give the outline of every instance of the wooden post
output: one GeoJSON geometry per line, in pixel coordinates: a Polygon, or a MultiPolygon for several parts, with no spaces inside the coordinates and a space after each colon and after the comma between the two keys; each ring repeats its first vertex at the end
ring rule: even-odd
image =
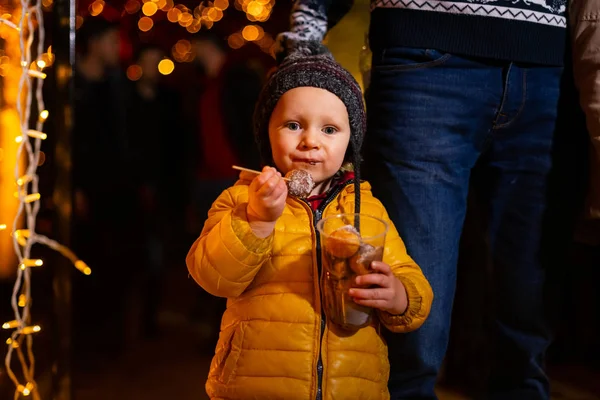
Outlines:
{"type": "MultiPolygon", "coordinates": [[[[72,77],[75,58],[76,5],[74,0],[55,0],[52,15],[52,43],[55,60],[53,71],[54,99],[47,99],[55,103],[55,111],[52,117],[54,134],[56,138],[54,159],[56,176],[53,199],[57,212],[55,235],[60,243],[70,246],[72,203],[71,174],[71,134],[73,122],[73,86],[72,77]]],[[[71,318],[72,314],[71,299],[71,277],[72,267],[68,260],[58,256],[54,265],[53,282],[54,324],[54,348],[52,371],[52,400],[72,400],[71,376],[71,318]]]]}

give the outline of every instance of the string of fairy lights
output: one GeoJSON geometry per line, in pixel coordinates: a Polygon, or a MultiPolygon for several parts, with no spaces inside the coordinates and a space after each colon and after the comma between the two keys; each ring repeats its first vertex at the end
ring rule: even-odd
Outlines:
{"type": "Polygon", "coordinates": [[[33,335],[41,330],[40,326],[32,323],[31,306],[31,278],[32,270],[44,265],[43,260],[32,258],[31,251],[34,244],[40,244],[50,247],[69,259],[79,271],[87,275],[91,274],[91,269],[68,248],[53,240],[36,232],[36,219],[40,206],[39,179],[37,172],[41,154],[41,144],[48,136],[43,131],[44,124],[49,115],[45,107],[42,91],[46,75],[43,70],[51,53],[44,53],[45,36],[42,0],[20,0],[20,9],[13,14],[20,15],[17,22],[11,21],[12,15],[4,14],[0,19],[0,23],[18,32],[20,52],[20,76],[16,102],[20,132],[14,139],[18,144],[16,152],[16,163],[14,171],[14,178],[17,191],[18,208],[10,230],[6,224],[1,224],[0,228],[11,232],[13,245],[18,261],[16,276],[11,299],[11,306],[14,313],[14,319],[3,324],[1,328],[13,331],[6,342],[8,348],[5,359],[6,373],[15,385],[14,399],[31,395],[34,400],[39,400],[40,396],[35,379],[35,358],[33,350],[33,335]],[[35,100],[35,110],[39,114],[33,127],[30,126],[32,106],[35,100]],[[19,377],[13,366],[15,354],[20,368],[19,377]]]}
{"type": "MultiPolygon", "coordinates": [[[[53,240],[36,232],[36,220],[40,205],[38,166],[43,163],[44,154],[41,150],[41,144],[48,136],[42,131],[49,114],[45,107],[42,91],[46,75],[42,70],[52,65],[54,57],[50,48],[44,53],[45,34],[43,12],[52,10],[53,0],[17,0],[17,9],[11,14],[5,13],[0,15],[0,24],[17,33],[20,52],[18,67],[20,71],[15,103],[18,116],[18,133],[13,140],[17,143],[14,173],[15,195],[18,207],[11,226],[0,220],[0,231],[9,231],[17,261],[16,277],[11,298],[11,306],[15,318],[2,324],[2,329],[11,331],[10,337],[6,340],[7,350],[5,361],[6,373],[15,386],[14,399],[30,396],[36,400],[41,399],[35,377],[35,357],[33,349],[33,336],[42,328],[32,322],[31,307],[32,302],[31,289],[32,270],[44,266],[43,259],[32,258],[31,249],[36,244],[45,245],[69,259],[78,270],[87,275],[91,274],[91,269],[68,248],[53,240]],[[30,125],[32,111],[39,113],[34,124],[30,125]]],[[[182,4],[176,4],[171,0],[128,0],[123,10],[129,14],[142,13],[137,22],[139,30],[146,33],[154,27],[153,15],[164,12],[168,21],[178,24],[192,34],[203,28],[211,29],[215,23],[221,20],[230,5],[228,0],[201,1],[193,10],[182,4]]],[[[232,0],[236,10],[244,12],[251,23],[228,37],[228,45],[235,50],[249,43],[254,43],[266,52],[270,52],[274,43],[273,39],[258,23],[268,21],[276,0],[232,0]]],[[[172,56],[178,62],[189,62],[194,60],[189,41],[181,39],[172,47],[172,56]]],[[[103,12],[105,5],[104,0],[96,0],[88,7],[89,15],[96,16],[103,12]]],[[[0,59],[0,76],[9,79],[5,71],[11,67],[9,58],[3,55],[0,59]]],[[[173,71],[172,62],[161,73],[167,74],[173,71]]],[[[77,16],[77,28],[83,23],[83,16],[77,16]]]]}

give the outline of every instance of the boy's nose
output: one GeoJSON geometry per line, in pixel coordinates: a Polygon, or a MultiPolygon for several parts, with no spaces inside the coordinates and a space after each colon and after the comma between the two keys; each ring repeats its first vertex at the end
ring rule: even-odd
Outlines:
{"type": "Polygon", "coordinates": [[[305,130],[305,132],[302,138],[302,140],[300,144],[303,149],[318,149],[320,146],[319,135],[312,129],[308,130],[305,130]]]}

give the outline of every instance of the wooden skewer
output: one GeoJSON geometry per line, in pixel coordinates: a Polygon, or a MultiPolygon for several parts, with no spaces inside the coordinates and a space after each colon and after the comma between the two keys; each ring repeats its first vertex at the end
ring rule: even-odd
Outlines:
{"type": "MultiPolygon", "coordinates": [[[[243,171],[256,174],[257,175],[261,174],[263,172],[259,171],[250,169],[234,165],[231,167],[236,170],[243,171]]],[[[290,181],[290,179],[285,177],[282,178],[286,181],[290,181]]]]}

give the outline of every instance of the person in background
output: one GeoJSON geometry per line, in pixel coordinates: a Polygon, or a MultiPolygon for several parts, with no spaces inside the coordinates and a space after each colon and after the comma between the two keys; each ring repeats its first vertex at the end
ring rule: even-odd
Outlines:
{"type": "Polygon", "coordinates": [[[600,2],[593,0],[570,0],[569,11],[572,38],[574,79],[579,92],[580,104],[585,114],[588,133],[590,138],[588,194],[584,212],[576,231],[575,244],[579,256],[575,265],[576,280],[579,284],[574,291],[579,294],[577,308],[580,312],[574,317],[575,331],[581,335],[576,338],[579,355],[583,355],[585,362],[597,368],[600,367],[600,344],[597,339],[600,332],[600,296],[597,290],[600,273],[598,267],[600,263],[600,2]]]}
{"type": "MultiPolygon", "coordinates": [[[[385,205],[412,255],[432,285],[436,297],[430,317],[421,329],[407,335],[388,337],[391,371],[389,387],[392,399],[436,399],[435,384],[447,349],[455,290],[459,242],[464,223],[471,170],[477,165],[485,176],[486,192],[490,205],[486,212],[491,258],[493,265],[493,319],[491,371],[483,397],[487,399],[508,399],[547,400],[550,396],[549,381],[545,372],[545,354],[551,340],[544,299],[546,282],[542,256],[542,231],[547,205],[548,180],[553,163],[552,157],[567,37],[566,22],[566,0],[512,1],[508,0],[430,1],[378,0],[372,2],[369,41],[373,54],[369,88],[367,93],[368,131],[365,141],[365,176],[373,184],[373,192],[385,205]]],[[[290,31],[279,36],[279,59],[289,50],[301,49],[309,40],[320,40],[351,8],[353,0],[298,0],[293,5],[290,31]]]]}
{"type": "MultiPolygon", "coordinates": [[[[264,77],[264,72],[251,66],[247,59],[241,58],[234,52],[230,52],[221,38],[210,32],[202,31],[194,35],[192,42],[192,50],[195,64],[201,77],[201,86],[194,111],[198,122],[195,149],[197,149],[193,158],[193,189],[191,207],[187,220],[194,222],[187,228],[195,237],[200,230],[214,199],[237,180],[237,172],[231,168],[233,164],[255,169],[260,167],[260,159],[252,134],[252,116],[264,77]]],[[[218,320],[225,305],[222,300],[204,293],[200,293],[194,317],[203,336],[207,338],[207,349],[212,350],[218,334],[218,320]]]]}
{"type": "Polygon", "coordinates": [[[259,157],[252,140],[252,114],[263,80],[263,72],[249,66],[248,60],[237,57],[235,53],[230,52],[221,38],[210,32],[201,31],[192,38],[192,49],[194,60],[202,78],[202,86],[197,103],[198,127],[197,142],[198,156],[194,167],[198,192],[195,197],[200,215],[204,218],[211,204],[203,202],[203,198],[215,198],[223,190],[228,187],[235,181],[237,174],[230,166],[237,164],[255,169],[260,166],[259,157]]]}
{"type": "Polygon", "coordinates": [[[74,90],[74,123],[72,133],[72,184],[74,193],[73,224],[73,245],[75,253],[89,264],[94,271],[94,279],[82,279],[74,285],[74,309],[76,324],[82,324],[82,329],[75,329],[74,335],[75,345],[89,343],[90,336],[102,338],[94,349],[106,350],[105,354],[112,353],[122,348],[125,326],[125,305],[128,285],[135,266],[131,259],[135,253],[127,244],[134,226],[133,211],[133,195],[128,178],[127,107],[127,94],[123,71],[120,67],[120,42],[119,25],[99,17],[88,17],[78,31],[78,50],[73,78],[74,90]]]}
{"type": "Polygon", "coordinates": [[[180,143],[187,133],[182,120],[182,107],[180,97],[162,82],[163,77],[158,68],[159,63],[166,55],[160,47],[152,45],[142,45],[136,53],[135,61],[142,71],[141,78],[131,83],[130,103],[128,107],[128,130],[130,177],[135,190],[138,215],[142,229],[143,265],[144,278],[138,281],[142,290],[143,307],[142,318],[144,335],[153,336],[158,332],[157,315],[161,289],[161,279],[165,264],[165,253],[170,242],[171,234],[178,229],[182,229],[184,196],[183,190],[185,176],[182,161],[186,150],[180,143]]]}
{"type": "Polygon", "coordinates": [[[586,210],[587,220],[600,220],[600,3],[592,0],[570,0],[570,13],[573,47],[573,66],[576,85],[580,93],[580,101],[585,114],[591,147],[590,158],[590,178],[589,193],[586,210]]]}
{"type": "Polygon", "coordinates": [[[105,207],[100,207],[100,197],[92,200],[92,196],[109,196],[108,192],[115,189],[116,177],[126,157],[126,110],[127,100],[123,93],[125,83],[120,65],[119,51],[120,47],[119,25],[99,17],[89,17],[78,31],[78,40],[79,45],[74,75],[75,99],[75,117],[73,137],[74,163],[73,185],[75,192],[75,213],[82,218],[91,217],[95,212],[108,211],[105,207]],[[108,156],[112,162],[106,164],[108,156]]]}

